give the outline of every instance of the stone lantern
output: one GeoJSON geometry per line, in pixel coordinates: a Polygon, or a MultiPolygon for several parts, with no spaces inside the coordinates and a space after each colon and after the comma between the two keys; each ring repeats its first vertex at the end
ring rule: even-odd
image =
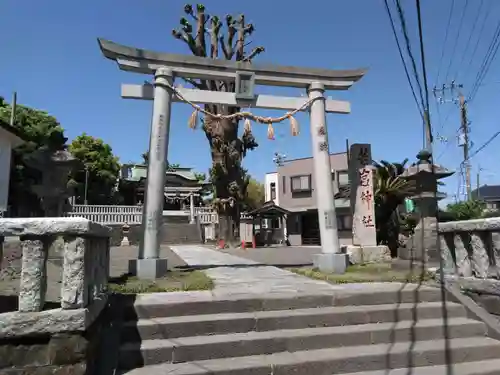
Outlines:
{"type": "Polygon", "coordinates": [[[71,190],[68,185],[68,175],[79,162],[77,159],[72,156],[69,152],[64,150],[52,152],[47,150],[39,150],[28,157],[26,161],[29,166],[40,171],[42,175],[42,183],[32,187],[33,192],[40,198],[45,217],[58,217],[63,216],[65,203],[71,195],[71,190]]]}
{"type": "Polygon", "coordinates": [[[130,246],[130,242],[128,238],[129,233],[130,231],[130,227],[127,222],[122,227],[122,239],[120,245],[121,246],[130,246]]]}
{"type": "Polygon", "coordinates": [[[419,221],[415,229],[415,233],[409,240],[405,249],[399,249],[398,253],[398,257],[419,262],[438,262],[439,260],[437,245],[438,236],[436,228],[437,218],[437,202],[445,198],[446,194],[437,191],[437,184],[438,180],[451,176],[455,173],[439,165],[431,163],[431,153],[426,150],[422,150],[417,155],[418,162],[410,166],[403,172],[402,177],[413,183],[414,189],[414,195],[410,197],[415,204],[415,209],[419,216],[419,221]]]}

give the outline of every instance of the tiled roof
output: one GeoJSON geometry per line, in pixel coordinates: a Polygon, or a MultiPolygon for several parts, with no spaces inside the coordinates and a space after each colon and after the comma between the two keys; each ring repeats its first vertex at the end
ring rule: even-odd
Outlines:
{"type": "Polygon", "coordinates": [[[500,185],[484,185],[476,189],[472,190],[471,194],[473,199],[477,199],[478,198],[486,200],[500,200],[500,185]]]}

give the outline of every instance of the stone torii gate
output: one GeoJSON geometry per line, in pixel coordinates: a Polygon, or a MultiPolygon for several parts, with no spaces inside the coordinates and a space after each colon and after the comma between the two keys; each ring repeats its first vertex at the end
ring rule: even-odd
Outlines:
{"type": "Polygon", "coordinates": [[[203,104],[222,104],[233,106],[288,110],[295,110],[310,103],[310,127],[314,162],[315,190],[318,210],[322,251],[314,262],[322,269],[343,273],[347,265],[347,254],[342,254],[339,243],[330,163],[326,113],[350,114],[350,103],[324,98],[325,90],[347,90],[365,74],[365,70],[330,70],[269,65],[213,59],[194,56],[160,53],[122,45],[103,39],[97,39],[101,50],[106,58],[116,61],[121,70],[145,74],[154,74],[154,85],[122,85],[122,98],[153,100],[153,112],[150,138],[146,193],[143,212],[143,234],[138,259],[131,261],[131,271],[144,278],[162,277],[167,269],[167,260],[158,258],[160,245],[158,236],[161,220],[165,172],[170,130],[171,101],[187,101],[203,104]],[[174,77],[210,80],[236,81],[236,93],[206,91],[173,87],[174,77]],[[254,85],[281,86],[307,89],[308,98],[254,95],[254,85]]]}

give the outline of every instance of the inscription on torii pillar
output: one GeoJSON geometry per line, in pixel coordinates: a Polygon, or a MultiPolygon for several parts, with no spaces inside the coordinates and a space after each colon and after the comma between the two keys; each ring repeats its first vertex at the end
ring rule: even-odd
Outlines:
{"type": "MultiPolygon", "coordinates": [[[[347,90],[366,73],[366,69],[350,70],[334,70],[292,67],[218,60],[194,56],[160,53],[117,44],[103,39],[98,39],[99,45],[104,56],[115,61],[122,70],[139,73],[155,75],[154,85],[122,85],[122,98],[154,100],[153,119],[151,124],[150,161],[157,155],[165,160],[168,153],[168,145],[170,126],[170,102],[182,101],[175,91],[186,100],[198,104],[222,104],[230,106],[247,107],[292,111],[311,103],[309,107],[311,126],[311,133],[314,164],[315,188],[323,258],[318,256],[321,265],[330,265],[339,272],[345,271],[346,260],[340,249],[337,228],[329,152],[328,133],[326,125],[326,113],[350,114],[350,103],[324,97],[325,90],[347,90]],[[235,82],[237,89],[235,93],[205,91],[181,88],[173,90],[174,77],[208,80],[223,80],[235,82]],[[256,85],[295,87],[308,90],[308,98],[255,95],[254,90],[256,85]],[[165,125],[160,128],[158,118],[165,118],[165,125]]],[[[159,249],[160,245],[158,234],[161,223],[161,212],[158,208],[163,200],[164,174],[164,162],[149,162],[146,195],[143,215],[149,224],[144,226],[139,259],[133,266],[139,274],[142,262],[145,270],[151,268],[157,277],[160,273],[159,249]]]]}

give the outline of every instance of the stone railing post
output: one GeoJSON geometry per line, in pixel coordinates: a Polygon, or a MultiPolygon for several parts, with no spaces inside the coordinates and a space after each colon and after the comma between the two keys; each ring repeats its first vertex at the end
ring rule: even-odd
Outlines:
{"type": "Polygon", "coordinates": [[[19,298],[19,312],[34,312],[42,310],[45,302],[45,298],[47,287],[47,271],[48,243],[48,238],[43,236],[27,234],[20,237],[22,249],[22,261],[20,285],[19,298]]]}
{"type": "Polygon", "coordinates": [[[74,217],[68,218],[28,218],[0,219],[0,237],[7,236],[19,236],[21,240],[22,252],[22,262],[19,299],[19,312],[35,312],[43,310],[47,285],[47,259],[51,248],[54,243],[62,238],[64,242],[62,258],[63,262],[61,293],[61,309],[73,309],[84,308],[96,300],[105,300],[107,296],[107,286],[109,270],[110,229],[106,227],[82,218],[74,217]]]}
{"type": "Polygon", "coordinates": [[[440,223],[438,229],[440,238],[441,250],[441,256],[443,260],[445,274],[466,278],[474,277],[480,279],[486,279],[492,276],[492,270],[496,277],[500,275],[500,218],[482,219],[440,223]]]}
{"type": "Polygon", "coordinates": [[[4,240],[4,237],[2,236],[0,236],[0,270],[2,269],[3,257],[4,240]]]}
{"type": "MultiPolygon", "coordinates": [[[[65,241],[65,248],[63,266],[63,272],[61,292],[61,307],[64,309],[72,309],[85,308],[90,304],[97,300],[106,298],[109,269],[109,250],[110,248],[109,237],[100,235],[93,230],[86,235],[74,236],[66,236],[65,241]]],[[[100,229],[106,230],[108,229],[99,225],[100,229]]],[[[96,230],[98,224],[93,223],[96,230]]]]}

